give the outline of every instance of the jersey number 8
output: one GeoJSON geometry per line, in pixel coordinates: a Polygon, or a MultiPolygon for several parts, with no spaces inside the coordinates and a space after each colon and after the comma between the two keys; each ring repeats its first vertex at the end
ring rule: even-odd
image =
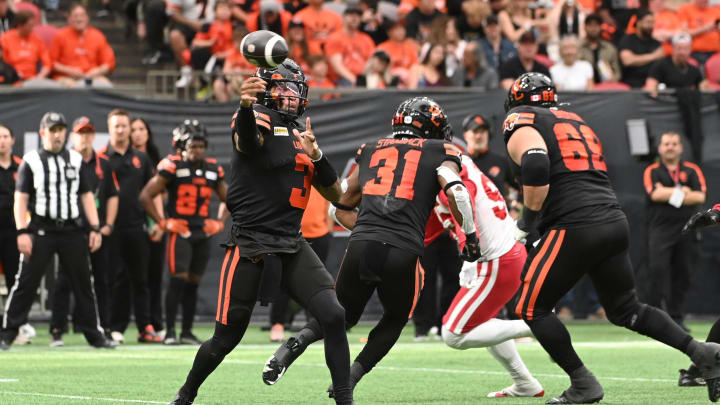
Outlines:
{"type": "Polygon", "coordinates": [[[557,122],[553,128],[564,163],[568,170],[573,171],[581,171],[594,169],[600,171],[607,171],[607,167],[602,152],[602,147],[598,138],[592,129],[586,125],[579,125],[579,129],[575,124],[567,122],[557,122]]]}

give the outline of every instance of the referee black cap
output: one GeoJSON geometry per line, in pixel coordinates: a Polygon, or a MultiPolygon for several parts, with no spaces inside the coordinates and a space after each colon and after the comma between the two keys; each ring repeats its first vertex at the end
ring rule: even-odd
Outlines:
{"type": "Polygon", "coordinates": [[[50,111],[45,114],[41,119],[40,128],[51,128],[55,126],[60,126],[67,127],[67,123],[63,114],[54,111],[50,111]]]}

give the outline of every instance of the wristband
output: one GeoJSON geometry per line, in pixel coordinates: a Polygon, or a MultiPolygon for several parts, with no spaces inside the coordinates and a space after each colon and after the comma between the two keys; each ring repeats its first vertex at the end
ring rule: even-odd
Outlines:
{"type": "Polygon", "coordinates": [[[319,184],[323,187],[329,187],[333,185],[338,179],[337,173],[330,163],[326,156],[322,155],[321,158],[316,161],[313,161],[315,169],[315,174],[318,178],[319,184]]]}
{"type": "Polygon", "coordinates": [[[520,229],[524,231],[528,231],[534,228],[536,221],[541,211],[530,210],[527,206],[523,208],[522,216],[520,220],[517,225],[520,229]]]}
{"type": "Polygon", "coordinates": [[[26,227],[26,228],[19,229],[16,231],[16,235],[18,236],[24,234],[32,234],[33,232],[32,230],[26,227]]]}
{"type": "Polygon", "coordinates": [[[321,149],[320,151],[320,157],[316,159],[314,159],[310,158],[311,162],[315,163],[320,161],[324,156],[323,152],[322,151],[321,149]]]}
{"type": "Polygon", "coordinates": [[[456,185],[460,185],[464,187],[465,187],[464,183],[462,181],[458,181],[457,180],[447,183],[443,189],[443,190],[447,195],[447,190],[453,186],[456,185]]]}
{"type": "Polygon", "coordinates": [[[332,205],[338,209],[348,211],[354,211],[354,208],[337,202],[331,202],[332,205]]]}
{"type": "Polygon", "coordinates": [[[103,226],[105,226],[109,227],[111,232],[114,230],[114,224],[107,223],[103,226]]]}
{"type": "Polygon", "coordinates": [[[89,226],[90,232],[94,232],[99,233],[100,231],[100,226],[96,224],[97,225],[91,225],[89,226]]]}

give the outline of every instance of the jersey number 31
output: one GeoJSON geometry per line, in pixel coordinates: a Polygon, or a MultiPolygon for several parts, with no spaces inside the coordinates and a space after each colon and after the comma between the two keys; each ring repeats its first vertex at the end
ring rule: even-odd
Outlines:
{"type": "MultiPolygon", "coordinates": [[[[363,187],[362,193],[366,195],[376,195],[380,196],[389,194],[392,190],[399,156],[398,148],[391,147],[376,150],[371,157],[369,167],[371,168],[379,166],[377,174],[376,178],[366,182],[363,187]],[[383,162],[382,166],[378,165],[383,162]]],[[[396,188],[394,197],[408,200],[412,200],[414,196],[414,183],[422,151],[413,149],[406,152],[403,157],[405,162],[400,183],[396,188]]]]}

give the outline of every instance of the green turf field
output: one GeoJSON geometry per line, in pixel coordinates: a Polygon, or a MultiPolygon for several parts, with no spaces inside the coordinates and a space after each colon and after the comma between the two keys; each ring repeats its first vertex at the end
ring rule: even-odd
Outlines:
{"type": "MultiPolygon", "coordinates": [[[[38,335],[31,345],[15,346],[8,352],[0,352],[0,404],[160,404],[168,402],[182,383],[191,365],[196,348],[187,346],[140,345],[132,342],[135,333],[125,333],[130,342],[113,351],[92,349],[86,346],[81,335],[65,336],[65,348],[49,348],[46,325],[38,325],[38,335]]],[[[509,385],[511,380],[485,349],[458,351],[450,349],[440,342],[413,343],[411,327],[407,327],[398,344],[373,372],[365,377],[355,390],[356,404],[543,404],[545,399],[487,399],[486,394],[509,385]]],[[[587,365],[599,378],[605,389],[605,404],[689,405],[708,403],[706,388],[677,388],[677,370],[688,366],[685,356],[642,337],[605,323],[576,323],[569,326],[577,350],[587,365]]],[[[324,362],[322,343],[311,346],[276,386],[264,386],[260,377],[263,364],[277,346],[268,342],[267,333],[251,326],[244,340],[204,384],[196,400],[196,404],[334,404],[324,393],[330,381],[324,362]]],[[[541,347],[536,342],[517,346],[529,368],[545,387],[546,397],[558,394],[570,384],[561,369],[551,362],[541,347]]],[[[353,357],[361,348],[360,338],[367,335],[369,327],[355,327],[349,335],[353,357]]],[[[710,323],[689,323],[694,336],[704,340],[710,323]]],[[[210,325],[204,325],[195,331],[199,338],[211,336],[210,325]]]]}

